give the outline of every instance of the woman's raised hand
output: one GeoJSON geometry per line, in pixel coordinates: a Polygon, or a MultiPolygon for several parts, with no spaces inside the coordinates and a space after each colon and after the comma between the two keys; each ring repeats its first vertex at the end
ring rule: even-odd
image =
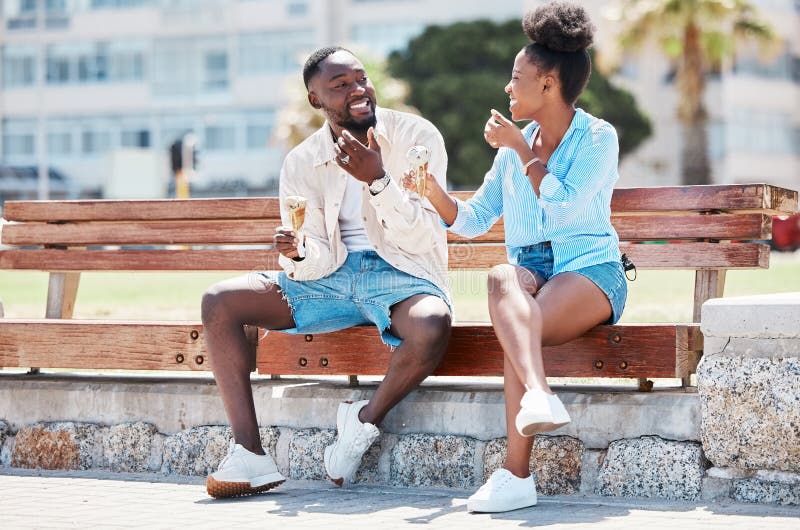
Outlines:
{"type": "Polygon", "coordinates": [[[510,120],[506,118],[497,110],[491,108],[491,116],[486,123],[484,131],[484,137],[488,144],[493,148],[508,147],[515,148],[520,142],[525,143],[524,137],[519,127],[510,120]]]}

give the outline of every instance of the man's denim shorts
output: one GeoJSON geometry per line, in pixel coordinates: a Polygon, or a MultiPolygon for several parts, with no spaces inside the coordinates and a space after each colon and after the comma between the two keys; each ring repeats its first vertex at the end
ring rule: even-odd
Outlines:
{"type": "Polygon", "coordinates": [[[389,333],[392,306],[415,295],[428,294],[439,297],[446,302],[447,298],[438,287],[429,281],[410,275],[391,266],[374,251],[362,251],[348,254],[345,263],[332,274],[319,280],[303,281],[293,281],[283,271],[277,274],[261,273],[279,286],[291,308],[296,327],[279,331],[292,334],[311,334],[331,332],[357,326],[374,324],[380,331],[383,342],[393,347],[400,345],[403,341],[389,333]]]}
{"type": "MultiPolygon", "coordinates": [[[[609,300],[612,310],[612,315],[606,324],[615,324],[620,318],[626,303],[627,293],[627,286],[623,268],[621,262],[608,262],[590,266],[568,272],[579,274],[587,278],[597,285],[605,294],[609,300]]],[[[552,248],[549,243],[541,243],[522,248],[517,257],[517,264],[539,275],[547,281],[554,276],[553,271],[554,260],[552,248]]]]}

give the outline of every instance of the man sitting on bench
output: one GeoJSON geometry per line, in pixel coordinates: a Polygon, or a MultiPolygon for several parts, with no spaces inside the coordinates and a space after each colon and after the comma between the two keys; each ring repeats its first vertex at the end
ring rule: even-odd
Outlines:
{"type": "Polygon", "coordinates": [[[439,365],[450,335],[451,305],[447,284],[447,236],[431,206],[402,190],[401,178],[407,170],[406,153],[417,144],[431,151],[430,170],[444,187],[447,161],[442,136],[430,122],[413,115],[376,107],[376,93],[360,61],[350,51],[334,47],[317,50],[304,64],[303,74],[311,106],[324,112],[327,122],[286,156],[280,175],[281,218],[284,226],[277,229],[274,239],[283,271],[275,275],[257,272],[216,284],[207,291],[201,304],[204,333],[213,371],[233,433],[229,452],[217,471],[207,477],[207,492],[217,498],[251,494],[271,489],[285,480],[260,441],[250,379],[255,353],[245,336],[245,324],[288,333],[308,334],[329,332],[374,323],[386,344],[395,348],[386,374],[370,400],[340,404],[337,416],[338,439],[324,451],[324,466],[331,480],[339,485],[353,479],[364,453],[380,434],[377,427],[389,411],[439,365]]]}

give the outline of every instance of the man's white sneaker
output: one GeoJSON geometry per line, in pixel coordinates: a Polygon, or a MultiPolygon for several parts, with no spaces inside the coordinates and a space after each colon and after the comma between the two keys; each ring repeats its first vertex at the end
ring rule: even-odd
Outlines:
{"type": "Polygon", "coordinates": [[[353,403],[340,403],[337,414],[337,425],[338,435],[336,441],[324,450],[324,463],[326,471],[330,479],[339,486],[343,485],[345,481],[352,481],[364,454],[380,434],[379,429],[373,424],[361,422],[358,417],[360,410],[369,403],[365,400],[353,403]]]}
{"type": "Polygon", "coordinates": [[[218,470],[207,477],[206,485],[208,494],[215,498],[226,498],[263,492],[276,487],[285,481],[284,477],[280,474],[274,461],[270,455],[258,455],[253,453],[231,440],[228,453],[221,463],[218,470]]]}
{"type": "Polygon", "coordinates": [[[560,399],[554,394],[550,394],[538,389],[529,389],[526,385],[526,391],[520,402],[521,408],[516,417],[515,424],[518,432],[524,436],[532,436],[538,433],[557,429],[569,423],[571,419],[560,399]]]}
{"type": "Polygon", "coordinates": [[[484,512],[488,513],[503,512],[537,505],[537,496],[534,478],[532,474],[525,478],[520,478],[504,468],[500,468],[493,473],[488,480],[478,491],[468,498],[467,509],[471,512],[484,512]]]}

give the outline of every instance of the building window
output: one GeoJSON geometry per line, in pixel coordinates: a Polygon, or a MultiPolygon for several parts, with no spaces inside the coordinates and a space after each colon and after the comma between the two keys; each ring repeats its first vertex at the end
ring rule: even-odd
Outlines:
{"type": "Polygon", "coordinates": [[[293,17],[302,17],[308,14],[308,1],[298,1],[296,0],[288,2],[287,7],[287,12],[288,16],[293,17]]]}
{"type": "Polygon", "coordinates": [[[31,86],[36,83],[37,74],[36,76],[37,54],[35,48],[24,46],[5,46],[2,51],[3,69],[2,67],[3,83],[4,87],[9,88],[31,86]]]}
{"type": "Polygon", "coordinates": [[[228,56],[226,51],[210,51],[205,53],[204,84],[204,89],[209,92],[222,91],[226,90],[229,84],[228,65],[228,56]]]}
{"type": "Polygon", "coordinates": [[[37,24],[37,0],[6,0],[3,4],[3,15],[6,21],[6,27],[10,30],[21,30],[35,28],[37,24]]]}
{"type": "Polygon", "coordinates": [[[47,137],[47,148],[49,156],[60,157],[70,156],[73,150],[72,145],[72,134],[69,132],[48,132],[47,137]]]}
{"type": "Polygon", "coordinates": [[[201,146],[209,151],[231,151],[236,149],[236,128],[230,124],[215,124],[205,126],[205,140],[201,146]]]}
{"type": "Polygon", "coordinates": [[[257,112],[255,113],[249,113],[246,118],[246,145],[248,150],[259,150],[266,149],[270,138],[273,132],[275,116],[274,112],[257,112]]]}
{"type": "Polygon", "coordinates": [[[36,151],[36,124],[34,120],[5,120],[3,123],[3,157],[6,159],[33,157],[36,151]]]}
{"type": "Polygon", "coordinates": [[[239,42],[239,70],[242,75],[284,74],[296,72],[305,55],[314,49],[314,40],[313,31],[309,30],[297,30],[241,35],[239,42]]]}
{"type": "Polygon", "coordinates": [[[378,54],[385,56],[389,55],[392,51],[401,50],[407,47],[409,41],[422,33],[424,29],[424,25],[419,23],[398,23],[355,25],[352,29],[351,36],[353,41],[378,54]]]}
{"type": "Polygon", "coordinates": [[[112,123],[105,119],[86,119],[81,122],[81,152],[85,155],[98,155],[106,152],[115,147],[112,142],[112,132],[113,128],[112,123]]]}
{"type": "Polygon", "coordinates": [[[120,146],[126,148],[149,148],[151,144],[150,131],[146,128],[123,128],[121,132],[120,142],[120,146]]]}

